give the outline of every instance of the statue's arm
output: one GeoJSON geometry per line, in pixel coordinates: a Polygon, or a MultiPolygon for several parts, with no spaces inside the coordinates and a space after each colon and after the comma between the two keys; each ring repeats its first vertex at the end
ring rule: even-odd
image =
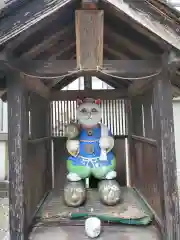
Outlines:
{"type": "Polygon", "coordinates": [[[102,136],[100,139],[100,146],[101,148],[106,150],[107,152],[111,151],[114,146],[114,138],[111,131],[108,129],[108,133],[107,136],[102,136]]]}
{"type": "Polygon", "coordinates": [[[108,147],[107,152],[111,151],[113,149],[114,145],[114,138],[112,133],[110,129],[109,129],[108,133],[109,143],[109,149],[108,147]]]}
{"type": "Polygon", "coordinates": [[[79,140],[67,140],[66,144],[66,148],[69,154],[73,156],[77,156],[79,154],[79,150],[80,144],[79,140]]]}
{"type": "Polygon", "coordinates": [[[73,156],[77,156],[79,153],[80,142],[79,141],[79,127],[78,125],[73,123],[72,125],[71,123],[66,126],[66,136],[68,139],[66,143],[66,148],[69,154],[73,156]]]}

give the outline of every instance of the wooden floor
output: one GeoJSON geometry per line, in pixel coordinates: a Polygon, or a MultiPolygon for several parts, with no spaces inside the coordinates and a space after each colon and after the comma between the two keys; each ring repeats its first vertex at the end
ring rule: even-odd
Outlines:
{"type": "MultiPolygon", "coordinates": [[[[127,226],[120,225],[116,226],[104,226],[102,234],[96,239],[101,240],[160,240],[160,238],[157,231],[153,226],[143,227],[133,227],[127,226]]],[[[61,227],[40,227],[36,229],[34,233],[32,233],[29,239],[32,240],[52,240],[50,239],[57,240],[76,240],[74,239],[83,240],[88,239],[84,231],[84,227],[82,226],[63,226],[61,227]]]]}
{"type": "MultiPolygon", "coordinates": [[[[154,226],[140,227],[136,227],[124,225],[112,225],[108,226],[104,226],[102,233],[97,239],[100,240],[156,240],[160,240],[160,236],[159,236],[158,232],[154,226]]],[[[73,226],[73,223],[72,226],[63,225],[59,225],[53,226],[55,225],[47,226],[41,226],[34,228],[29,237],[29,240],[66,240],[77,240],[75,239],[81,240],[90,239],[86,235],[84,231],[84,226],[73,226]]],[[[66,164],[65,166],[67,156],[64,152],[64,146],[61,145],[62,153],[57,152],[58,156],[62,156],[58,163],[54,164],[56,165],[55,170],[56,170],[55,175],[55,189],[59,189],[62,188],[65,182],[66,174],[65,175],[66,169],[66,164]]]]}

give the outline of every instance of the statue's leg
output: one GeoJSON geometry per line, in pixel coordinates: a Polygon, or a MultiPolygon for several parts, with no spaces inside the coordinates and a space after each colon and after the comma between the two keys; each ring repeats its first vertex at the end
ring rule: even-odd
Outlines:
{"type": "Polygon", "coordinates": [[[115,171],[116,166],[116,162],[115,158],[111,161],[112,162],[106,165],[107,164],[102,164],[101,166],[101,162],[99,166],[99,167],[94,168],[92,169],[92,173],[94,177],[100,180],[102,179],[106,179],[106,176],[108,176],[108,174],[115,171]]]}
{"type": "MultiPolygon", "coordinates": [[[[67,162],[67,167],[69,174],[69,176],[73,175],[76,176],[74,175],[78,176],[78,180],[84,179],[90,176],[91,172],[91,168],[87,167],[88,166],[78,165],[73,165],[72,160],[68,159],[67,162]]],[[[69,177],[69,180],[72,181],[73,181],[73,178],[69,177]]]]}
{"type": "Polygon", "coordinates": [[[116,176],[115,168],[116,166],[116,162],[115,157],[111,162],[111,164],[109,164],[106,166],[102,166],[99,168],[97,168],[93,169],[93,175],[97,178],[101,180],[98,187],[100,195],[100,198],[103,203],[107,205],[115,205],[119,202],[121,195],[121,190],[119,185],[117,181],[115,180],[116,176]]]}
{"type": "Polygon", "coordinates": [[[64,197],[65,203],[69,206],[73,207],[77,207],[83,204],[86,199],[86,191],[84,182],[82,180],[88,177],[89,177],[90,173],[91,173],[91,169],[85,166],[78,165],[74,165],[72,162],[72,160],[68,159],[67,162],[67,166],[68,172],[69,172],[67,177],[68,179],[68,183],[65,185],[64,190],[64,197]]]}

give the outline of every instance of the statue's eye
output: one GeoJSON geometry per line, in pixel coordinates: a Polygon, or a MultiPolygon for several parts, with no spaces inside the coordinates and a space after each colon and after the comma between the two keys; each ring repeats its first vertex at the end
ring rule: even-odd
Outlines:
{"type": "Polygon", "coordinates": [[[79,111],[82,113],[86,113],[88,111],[84,108],[79,111]]]}
{"type": "Polygon", "coordinates": [[[92,108],[94,109],[90,110],[94,113],[98,112],[96,108],[92,108]]]}

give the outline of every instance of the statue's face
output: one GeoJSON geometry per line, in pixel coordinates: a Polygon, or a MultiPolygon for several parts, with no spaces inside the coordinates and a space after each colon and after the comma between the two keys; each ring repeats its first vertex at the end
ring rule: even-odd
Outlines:
{"type": "Polygon", "coordinates": [[[77,118],[80,124],[81,124],[86,127],[92,127],[98,124],[101,120],[101,109],[99,105],[95,103],[87,102],[83,103],[77,108],[77,118]]]}

